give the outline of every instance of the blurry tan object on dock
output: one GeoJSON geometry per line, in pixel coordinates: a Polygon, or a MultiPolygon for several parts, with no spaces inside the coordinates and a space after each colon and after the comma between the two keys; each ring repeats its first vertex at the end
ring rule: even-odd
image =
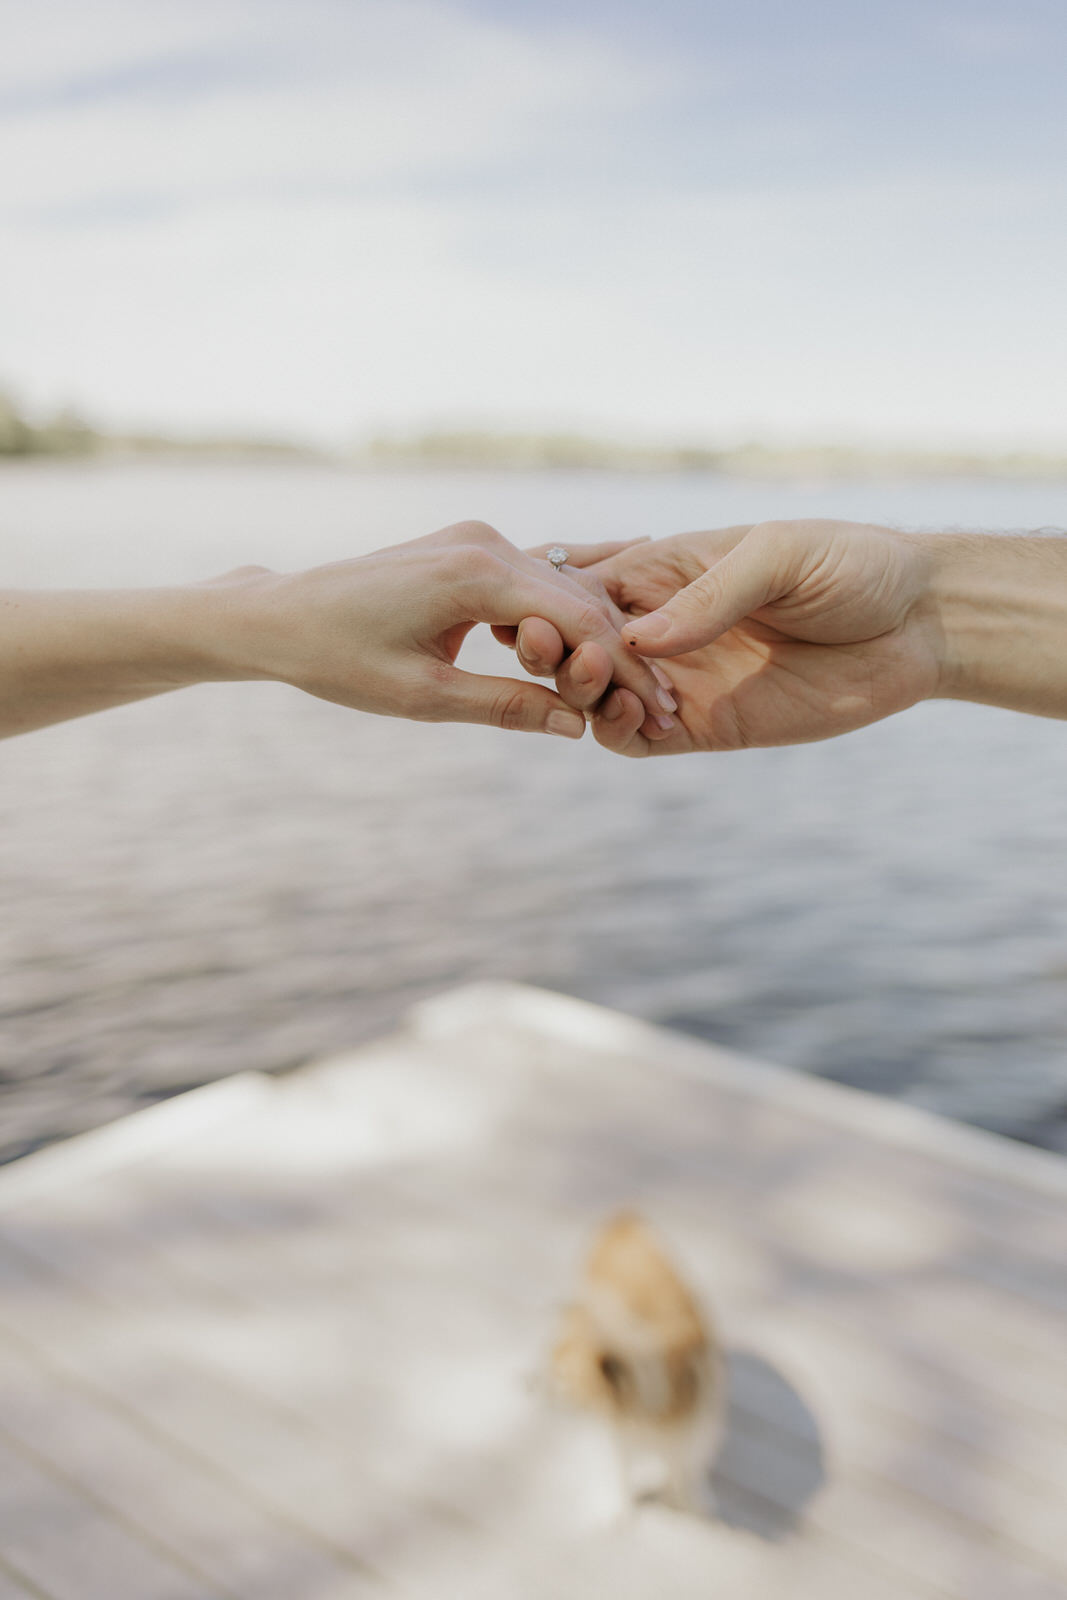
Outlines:
{"type": "Polygon", "coordinates": [[[561,1334],[553,1354],[553,1374],[560,1393],[574,1404],[600,1413],[610,1425],[618,1455],[624,1507],[639,1492],[639,1470],[649,1459],[660,1469],[663,1497],[680,1509],[697,1512],[711,1509],[707,1479],[723,1416],[724,1368],[705,1315],[647,1223],[633,1212],[621,1212],[599,1230],[584,1270],[577,1301],[566,1309],[561,1334]]]}

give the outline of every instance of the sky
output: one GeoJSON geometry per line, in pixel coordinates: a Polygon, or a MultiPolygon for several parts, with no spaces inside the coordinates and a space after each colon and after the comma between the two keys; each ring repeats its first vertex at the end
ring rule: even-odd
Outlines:
{"type": "Polygon", "coordinates": [[[1061,1],[851,0],[343,0],[0,0],[0,382],[34,410],[72,403],[106,426],[277,433],[331,445],[422,428],[567,429],[612,437],[714,444],[748,439],[1067,449],[1067,8],[1061,1]]]}

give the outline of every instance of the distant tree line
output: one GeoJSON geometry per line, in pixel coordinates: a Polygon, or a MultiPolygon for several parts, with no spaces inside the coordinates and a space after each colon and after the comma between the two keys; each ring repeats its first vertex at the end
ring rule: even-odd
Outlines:
{"type": "Polygon", "coordinates": [[[41,421],[29,421],[10,395],[0,390],[0,459],[40,457],[135,456],[333,461],[372,470],[403,471],[458,468],[478,470],[652,472],[664,473],[709,472],[761,480],[986,477],[1044,481],[1067,479],[1067,454],[1020,451],[998,453],[824,445],[770,445],[754,442],[724,447],[694,443],[654,443],[626,442],[567,433],[513,433],[461,429],[371,438],[341,456],[279,437],[207,435],[119,434],[96,429],[72,408],[64,408],[41,421]]]}
{"type": "Polygon", "coordinates": [[[169,456],[306,459],[318,459],[320,454],[309,446],[279,438],[214,435],[180,437],[151,433],[110,433],[93,427],[72,408],[63,408],[40,422],[31,422],[10,395],[0,390],[0,459],[43,457],[84,457],[99,452],[112,456],[169,456]]]}
{"type": "Polygon", "coordinates": [[[374,437],[358,454],[371,465],[384,467],[409,466],[487,468],[530,470],[581,469],[627,471],[656,471],[717,470],[724,465],[724,452],[699,446],[626,443],[570,433],[496,433],[474,430],[432,432],[408,437],[374,437]]]}
{"type": "Polygon", "coordinates": [[[709,472],[758,480],[798,480],[959,477],[1059,480],[1067,478],[1067,455],[1032,451],[997,452],[833,445],[780,445],[752,442],[720,447],[698,443],[630,443],[562,433],[528,434],[468,430],[374,437],[354,454],[357,462],[370,467],[391,469],[450,468],[520,470],[593,470],[672,473],[709,472]]]}
{"type": "Polygon", "coordinates": [[[101,437],[74,409],[65,408],[39,423],[32,423],[23,414],[10,396],[0,393],[0,457],[59,456],[84,456],[99,448],[101,437]]]}

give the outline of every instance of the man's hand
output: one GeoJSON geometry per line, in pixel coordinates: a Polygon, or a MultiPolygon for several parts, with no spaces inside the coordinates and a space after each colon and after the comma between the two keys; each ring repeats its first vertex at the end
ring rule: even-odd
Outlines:
{"type": "Polygon", "coordinates": [[[586,569],[632,619],[622,632],[629,649],[666,660],[677,707],[676,727],[656,742],[647,739],[644,710],[625,686],[613,681],[610,661],[597,642],[584,643],[568,655],[557,631],[537,617],[522,622],[516,643],[520,659],[530,672],[554,675],[564,701],[592,714],[596,739],[610,749],[633,756],[742,748],[812,741],[851,731],[938,692],[943,660],[938,612],[927,600],[931,556],[924,540],[871,525],[826,521],[761,523],[636,545],[586,569]]]}

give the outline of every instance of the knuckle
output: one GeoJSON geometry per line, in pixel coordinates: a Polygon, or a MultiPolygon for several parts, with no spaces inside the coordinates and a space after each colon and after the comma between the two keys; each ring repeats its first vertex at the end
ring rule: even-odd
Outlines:
{"type": "Polygon", "coordinates": [[[587,690],[577,688],[562,675],[557,675],[554,681],[555,690],[561,700],[568,706],[575,710],[592,712],[595,708],[598,697],[587,690]]]}
{"type": "Polygon", "coordinates": [[[650,750],[643,740],[632,735],[621,739],[614,730],[603,726],[598,719],[594,719],[594,738],[599,745],[615,754],[631,759],[643,758],[650,750]]]}
{"type": "Polygon", "coordinates": [[[676,596],[673,607],[669,606],[663,609],[673,609],[684,617],[696,618],[704,613],[708,606],[718,600],[722,590],[721,577],[712,569],[703,574],[676,596]]]}
{"type": "Polygon", "coordinates": [[[797,523],[787,520],[771,520],[754,525],[743,542],[761,553],[781,553],[792,549],[796,541],[797,523]]]}
{"type": "Polygon", "coordinates": [[[206,585],[219,584],[230,584],[257,577],[272,576],[272,569],[260,564],[244,564],[225,571],[217,577],[205,581],[206,585]]]}
{"type": "Polygon", "coordinates": [[[583,637],[603,636],[608,629],[607,619],[602,608],[590,599],[578,601],[574,615],[574,625],[579,634],[583,637]]]}
{"type": "Polygon", "coordinates": [[[485,546],[474,543],[465,543],[454,547],[449,564],[449,575],[451,580],[458,584],[473,585],[483,583],[496,572],[498,564],[495,556],[485,546]]]}
{"type": "Polygon", "coordinates": [[[459,539],[481,545],[502,542],[502,535],[491,525],[479,519],[465,519],[453,526],[453,531],[459,539]]]}
{"type": "Polygon", "coordinates": [[[513,689],[502,691],[494,707],[494,723],[502,729],[521,730],[531,726],[531,706],[529,693],[520,686],[513,689]]]}
{"type": "Polygon", "coordinates": [[[794,520],[764,522],[755,526],[744,542],[747,546],[750,570],[760,571],[775,582],[796,581],[810,564],[812,547],[808,524],[794,520]]]}
{"type": "Polygon", "coordinates": [[[569,703],[583,708],[595,705],[603,697],[611,679],[587,664],[579,657],[571,657],[555,674],[556,689],[569,703]]]}

